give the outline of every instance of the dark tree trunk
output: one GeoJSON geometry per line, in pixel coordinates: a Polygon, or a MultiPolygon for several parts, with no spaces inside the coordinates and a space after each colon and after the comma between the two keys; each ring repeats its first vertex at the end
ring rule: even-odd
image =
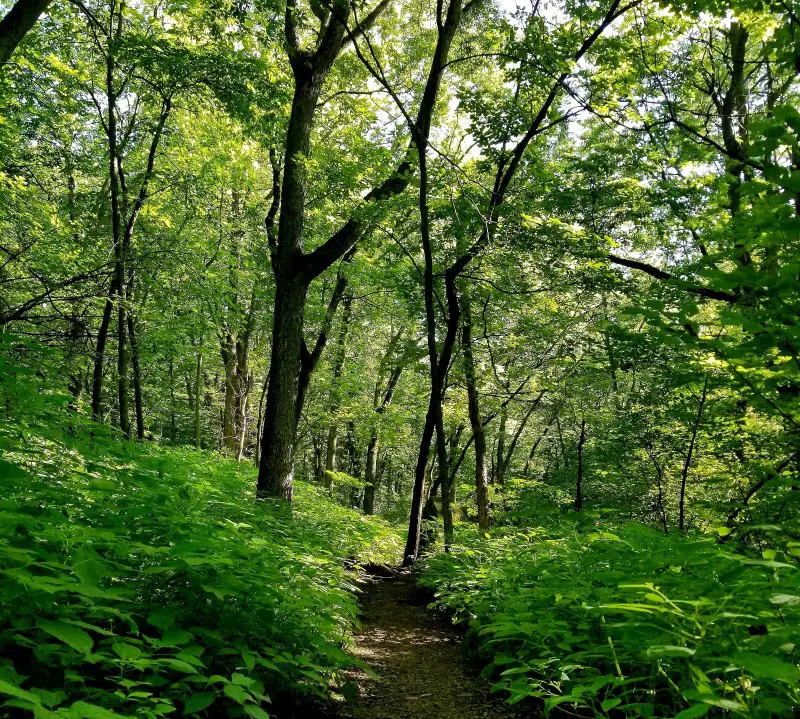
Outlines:
{"type": "Polygon", "coordinates": [[[467,294],[462,294],[462,353],[464,361],[464,370],[468,401],[469,416],[475,450],[475,481],[479,534],[485,538],[491,524],[486,460],[486,440],[484,427],[480,414],[479,404],[472,347],[472,324],[471,307],[467,294]]]}
{"type": "Polygon", "coordinates": [[[202,382],[202,353],[198,352],[196,361],[195,382],[194,405],[194,414],[195,444],[197,450],[201,449],[202,443],[201,410],[202,382]]]}
{"type": "Polygon", "coordinates": [[[271,357],[263,430],[258,482],[258,493],[262,496],[271,496],[281,498],[291,502],[293,494],[293,457],[296,432],[296,410],[303,338],[303,314],[307,292],[307,285],[296,278],[277,281],[271,357]]]}
{"type": "Polygon", "coordinates": [[[106,66],[107,118],[107,134],[109,149],[109,166],[115,285],[117,296],[117,358],[118,406],[120,427],[125,438],[130,438],[130,426],[128,410],[127,377],[127,333],[124,240],[123,235],[120,192],[120,172],[117,130],[116,96],[114,86],[115,58],[109,49],[106,66]]]}
{"type": "Polygon", "coordinates": [[[235,421],[236,407],[236,396],[235,377],[237,361],[236,356],[236,345],[233,335],[228,333],[222,341],[221,349],[224,371],[224,399],[222,421],[222,445],[230,453],[234,452],[237,446],[235,421]]]}
{"type": "Polygon", "coordinates": [[[272,347],[257,488],[257,495],[277,497],[291,502],[293,495],[293,457],[301,406],[298,395],[300,387],[301,355],[304,348],[304,311],[311,277],[299,267],[303,252],[303,232],[305,215],[306,181],[305,161],[309,154],[311,133],[315,111],[322,85],[341,46],[341,37],[337,48],[330,48],[334,55],[322,67],[316,66],[307,58],[295,58],[292,63],[295,79],[295,88],[287,133],[277,244],[273,263],[276,285],[272,340],[272,347]]]}
{"type": "Polygon", "coordinates": [[[503,461],[505,454],[505,444],[507,416],[507,406],[505,405],[501,408],[500,421],[496,446],[496,454],[493,463],[494,468],[493,477],[493,483],[502,487],[504,479],[503,472],[503,461]]]}
{"type": "Polygon", "coordinates": [[[144,439],[144,429],[143,406],[140,365],[139,358],[139,347],[135,321],[132,314],[128,312],[128,330],[131,352],[131,361],[133,373],[133,382],[137,437],[140,441],[144,439]]]}
{"type": "Polygon", "coordinates": [[[169,374],[169,385],[170,407],[170,442],[173,443],[175,442],[177,430],[176,425],[175,400],[175,384],[174,359],[171,355],[170,357],[168,370],[169,374]]]}
{"type": "MultiPolygon", "coordinates": [[[[277,237],[268,237],[276,287],[272,340],[272,350],[257,488],[258,496],[272,496],[291,501],[293,492],[293,454],[305,390],[314,362],[302,362],[314,358],[304,345],[303,318],[308,288],[311,281],[352,250],[366,229],[365,220],[351,218],[325,242],[310,253],[305,253],[303,232],[306,196],[306,166],[314,117],[322,86],[346,41],[344,24],[350,11],[347,2],[336,1],[337,13],[321,21],[316,48],[313,52],[300,47],[294,7],[287,4],[285,19],[286,46],[294,78],[294,91],[284,150],[285,164],[280,192],[280,209],[277,237]]],[[[369,193],[364,200],[379,202],[402,192],[409,183],[411,164],[404,158],[393,174],[369,193]]],[[[381,0],[374,10],[360,21],[362,29],[368,29],[389,4],[389,0],[381,0]]],[[[432,112],[432,107],[423,106],[425,111],[432,112]]]]}
{"type": "Polygon", "coordinates": [[[679,505],[679,529],[682,534],[685,530],[685,500],[687,481],[702,415],[704,405],[706,401],[709,376],[710,375],[706,374],[699,403],[692,430],[689,446],[682,471],[681,478],[679,505]]]}
{"type": "Polygon", "coordinates": [[[102,403],[103,378],[105,354],[111,318],[114,304],[113,299],[116,294],[116,282],[114,278],[111,284],[105,305],[95,344],[95,350],[92,392],[92,416],[95,421],[101,422],[103,412],[102,403]]]}
{"type": "Polygon", "coordinates": [[[582,418],[579,438],[577,448],[577,473],[576,484],[575,501],[574,505],[576,511],[580,512],[583,510],[584,502],[583,491],[584,469],[583,452],[586,439],[586,425],[585,418],[582,418]]]}
{"type": "Polygon", "coordinates": [[[47,8],[52,0],[18,0],[0,22],[0,64],[6,64],[17,46],[47,8]]]}

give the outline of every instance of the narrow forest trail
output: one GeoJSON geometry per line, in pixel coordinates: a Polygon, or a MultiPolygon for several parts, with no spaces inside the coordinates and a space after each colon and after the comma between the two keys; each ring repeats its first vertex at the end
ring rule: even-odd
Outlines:
{"type": "Polygon", "coordinates": [[[371,579],[363,603],[363,623],[354,648],[354,654],[368,665],[378,676],[377,680],[360,670],[351,670],[348,678],[358,686],[360,696],[355,702],[342,705],[337,715],[338,719],[517,719],[526,715],[503,703],[501,697],[491,694],[489,682],[482,678],[474,667],[468,665],[462,657],[459,634],[455,628],[427,608],[425,601],[415,588],[411,574],[402,574],[395,578],[371,579]]]}

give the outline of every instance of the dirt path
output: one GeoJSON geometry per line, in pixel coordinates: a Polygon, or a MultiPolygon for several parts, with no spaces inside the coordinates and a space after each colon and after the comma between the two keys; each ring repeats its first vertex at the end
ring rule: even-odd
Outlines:
{"type": "Polygon", "coordinates": [[[353,670],[349,679],[359,687],[359,697],[357,701],[343,705],[337,714],[341,719],[518,719],[532,714],[518,712],[504,704],[500,697],[490,694],[490,684],[462,659],[459,636],[455,629],[427,608],[424,600],[415,589],[411,576],[404,575],[394,579],[378,579],[367,589],[364,602],[362,630],[356,638],[355,655],[364,660],[379,677],[376,681],[361,670],[353,670]]]}

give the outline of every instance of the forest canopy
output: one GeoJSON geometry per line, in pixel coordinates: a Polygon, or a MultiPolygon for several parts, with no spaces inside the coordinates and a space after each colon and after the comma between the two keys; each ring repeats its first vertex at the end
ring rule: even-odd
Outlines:
{"type": "Polygon", "coordinates": [[[0,27],[0,514],[0,695],[10,716],[268,716],[268,697],[324,696],[340,684],[357,611],[349,571],[367,562],[413,566],[438,605],[469,626],[467,640],[507,698],[581,716],[789,716],[800,704],[800,5],[790,0],[289,0],[285,1],[19,0],[2,4],[0,27]]]}

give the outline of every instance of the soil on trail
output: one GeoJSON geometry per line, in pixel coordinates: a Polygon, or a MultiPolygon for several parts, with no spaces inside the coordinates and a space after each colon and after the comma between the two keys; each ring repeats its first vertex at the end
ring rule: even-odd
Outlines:
{"type": "Polygon", "coordinates": [[[341,705],[336,715],[339,719],[517,719],[534,714],[516,711],[490,692],[490,684],[462,659],[459,633],[444,618],[429,610],[408,573],[389,579],[371,579],[365,593],[362,628],[356,639],[354,654],[365,662],[378,676],[377,680],[360,670],[349,671],[349,679],[359,688],[359,697],[355,702],[341,705]]]}

